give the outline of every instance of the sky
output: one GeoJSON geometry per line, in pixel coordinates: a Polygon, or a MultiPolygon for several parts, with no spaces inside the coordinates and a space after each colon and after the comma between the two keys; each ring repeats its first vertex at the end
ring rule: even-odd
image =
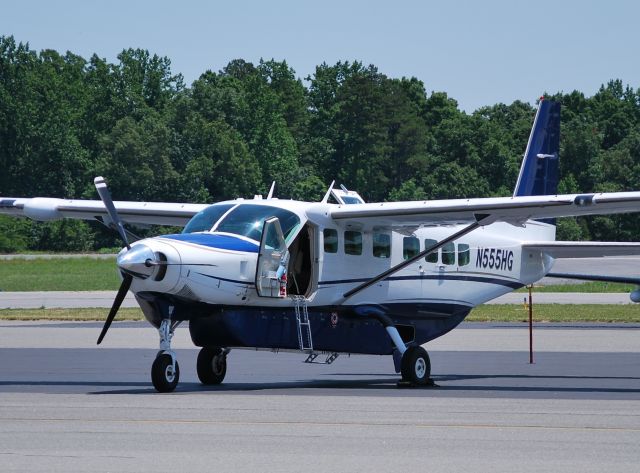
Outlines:
{"type": "Polygon", "coordinates": [[[359,61],[377,66],[380,72],[393,78],[414,76],[423,81],[427,91],[443,91],[458,101],[460,108],[470,113],[481,106],[520,100],[532,103],[543,93],[581,91],[590,96],[611,79],[620,79],[635,89],[640,88],[640,26],[640,2],[632,0],[536,0],[433,1],[429,0],[336,0],[206,1],[184,0],[38,1],[22,0],[10,2],[0,8],[0,35],[13,35],[17,41],[28,43],[35,50],[54,49],[62,53],[69,51],[87,58],[94,54],[113,62],[124,48],[142,48],[172,60],[172,71],[182,73],[188,86],[206,70],[219,71],[232,59],[240,58],[256,63],[261,59],[285,60],[303,80],[321,63],[335,64],[339,60],[359,61]]]}

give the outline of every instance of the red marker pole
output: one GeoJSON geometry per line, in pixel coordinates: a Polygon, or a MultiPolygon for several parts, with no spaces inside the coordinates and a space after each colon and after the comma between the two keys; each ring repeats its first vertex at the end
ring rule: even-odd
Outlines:
{"type": "Polygon", "coordinates": [[[529,363],[532,364],[534,363],[533,358],[533,319],[532,296],[532,285],[528,285],[529,297],[529,301],[528,305],[529,313],[529,363]]]}

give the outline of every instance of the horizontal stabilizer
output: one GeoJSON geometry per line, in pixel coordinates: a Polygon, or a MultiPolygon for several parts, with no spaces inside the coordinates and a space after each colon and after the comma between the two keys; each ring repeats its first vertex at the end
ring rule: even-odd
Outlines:
{"type": "Polygon", "coordinates": [[[523,249],[537,251],[544,253],[553,258],[576,258],[599,257],[634,255],[640,255],[640,243],[597,242],[554,241],[549,242],[523,242],[523,249]]]}
{"type": "Polygon", "coordinates": [[[548,273],[546,277],[558,278],[563,279],[572,279],[590,281],[612,282],[619,283],[631,284],[640,285],[640,278],[636,278],[619,276],[597,275],[585,274],[563,273],[548,273]]]}

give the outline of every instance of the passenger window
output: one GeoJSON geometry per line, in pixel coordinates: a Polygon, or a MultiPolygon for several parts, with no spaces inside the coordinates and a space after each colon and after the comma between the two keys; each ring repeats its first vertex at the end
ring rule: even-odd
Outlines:
{"type": "Polygon", "coordinates": [[[417,255],[420,251],[418,238],[414,237],[404,237],[403,242],[403,258],[406,260],[411,258],[417,255]]]}
{"type": "Polygon", "coordinates": [[[470,249],[468,244],[459,244],[458,247],[458,265],[460,266],[464,266],[469,264],[470,262],[470,249]]]}
{"type": "MultiPolygon", "coordinates": [[[[437,263],[438,261],[438,249],[434,252],[429,254],[425,257],[426,262],[433,263],[437,263]]],[[[425,239],[425,250],[430,247],[436,244],[437,244],[437,240],[431,239],[425,239]]]]}
{"type": "Polygon", "coordinates": [[[344,246],[345,254],[352,255],[362,255],[362,233],[355,231],[345,231],[344,236],[345,237],[344,246]]]}
{"type": "Polygon", "coordinates": [[[380,258],[389,258],[391,253],[391,239],[390,235],[386,234],[378,233],[373,233],[373,256],[380,258]]]}
{"type": "Polygon", "coordinates": [[[337,230],[333,229],[323,229],[324,245],[324,251],[327,253],[337,253],[338,247],[338,234],[337,230]]]}
{"type": "Polygon", "coordinates": [[[455,265],[455,244],[452,242],[450,242],[445,244],[442,248],[442,263],[446,265],[455,265]]]}

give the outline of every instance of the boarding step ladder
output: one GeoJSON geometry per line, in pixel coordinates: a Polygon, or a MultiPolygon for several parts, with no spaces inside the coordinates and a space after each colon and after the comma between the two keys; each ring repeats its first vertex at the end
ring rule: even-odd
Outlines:
{"type": "Polygon", "coordinates": [[[312,336],[307,304],[307,299],[303,296],[293,296],[295,311],[299,344],[299,349],[306,352],[313,353],[313,345],[312,336]]]}

